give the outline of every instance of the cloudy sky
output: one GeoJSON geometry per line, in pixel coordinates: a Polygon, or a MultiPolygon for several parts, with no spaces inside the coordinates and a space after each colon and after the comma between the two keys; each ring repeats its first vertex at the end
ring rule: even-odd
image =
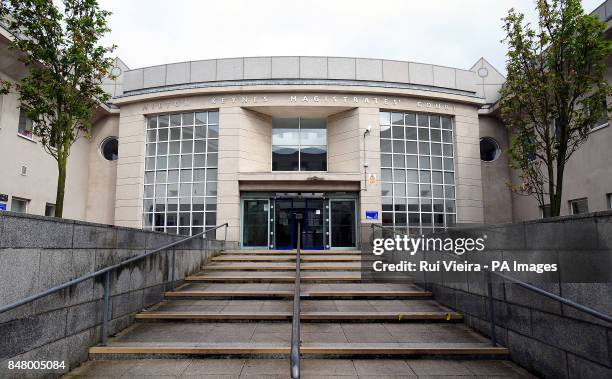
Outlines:
{"type": "MultiPolygon", "coordinates": [[[[105,42],[118,44],[117,53],[131,68],[191,60],[230,57],[280,55],[318,55],[383,58],[423,62],[468,69],[482,55],[503,72],[505,48],[500,42],[503,38],[500,19],[513,7],[525,13],[528,19],[535,19],[534,0],[276,0],[100,0],[102,7],[113,12],[110,22],[112,31],[105,42]]],[[[591,12],[604,0],[582,0],[585,11],[591,12]]]]}

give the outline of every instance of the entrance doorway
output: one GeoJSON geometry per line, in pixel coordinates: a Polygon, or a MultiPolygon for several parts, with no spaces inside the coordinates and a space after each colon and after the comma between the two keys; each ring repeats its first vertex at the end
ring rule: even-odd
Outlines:
{"type": "Polygon", "coordinates": [[[322,193],[318,194],[282,193],[268,194],[243,194],[242,205],[242,217],[241,244],[243,248],[265,248],[282,250],[295,249],[299,239],[301,248],[307,250],[339,249],[356,248],[358,239],[357,206],[357,194],[348,194],[322,193]],[[298,233],[298,221],[301,225],[301,233],[298,233]]]}

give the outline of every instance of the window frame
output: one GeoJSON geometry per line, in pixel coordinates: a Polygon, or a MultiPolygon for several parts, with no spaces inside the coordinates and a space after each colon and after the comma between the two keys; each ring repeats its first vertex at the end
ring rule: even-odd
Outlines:
{"type": "Polygon", "coordinates": [[[607,193],[606,196],[607,204],[607,208],[608,210],[612,210],[612,193],[607,193]]]}
{"type": "Polygon", "coordinates": [[[30,199],[28,199],[16,196],[12,196],[11,199],[11,207],[10,211],[19,213],[28,214],[29,209],[30,199]],[[25,203],[24,210],[23,212],[18,212],[13,209],[13,202],[15,202],[16,201],[25,203]]]}
{"type": "MultiPolygon", "coordinates": [[[[328,145],[329,147],[328,134],[328,123],[326,118],[317,118],[325,122],[325,145],[318,145],[308,144],[302,145],[301,141],[302,119],[310,119],[307,117],[278,117],[280,118],[297,119],[298,123],[297,131],[298,131],[298,145],[274,145],[274,126],[272,126],[270,141],[271,145],[271,157],[270,172],[287,173],[326,173],[329,169],[328,164],[329,152],[328,145]],[[297,149],[298,155],[298,160],[297,164],[298,170],[274,170],[274,147],[288,147],[297,149]],[[321,147],[325,146],[325,170],[301,170],[302,162],[301,156],[302,154],[302,148],[317,147],[321,147]]],[[[318,119],[316,118],[309,118],[312,119],[318,119]]]]}
{"type": "Polygon", "coordinates": [[[54,203],[48,203],[48,201],[45,205],[45,216],[50,217],[54,217],[55,210],[56,206],[54,203]],[[52,210],[51,214],[48,214],[47,210],[49,209],[50,207],[52,210]]]}
{"type": "MultiPolygon", "coordinates": [[[[605,113],[607,117],[607,121],[600,124],[596,124],[590,127],[590,132],[593,132],[604,128],[608,126],[610,121],[608,111],[607,113],[608,102],[606,98],[604,101],[605,109],[606,107],[606,111],[605,113]]],[[[602,114],[602,119],[604,118],[602,114]]]]}
{"type": "Polygon", "coordinates": [[[19,108],[19,115],[18,124],[17,135],[33,142],[37,142],[34,139],[33,129],[34,125],[33,126],[33,121],[27,117],[25,110],[21,108],[19,108]],[[22,118],[24,118],[25,128],[24,130],[28,132],[26,133],[22,132],[21,127],[22,122],[22,118]],[[30,123],[30,127],[28,130],[28,120],[30,123]]]}
{"type": "Polygon", "coordinates": [[[551,205],[549,204],[545,204],[541,206],[539,206],[539,207],[541,219],[551,218],[552,216],[550,215],[551,213],[551,205]],[[545,209],[549,209],[548,210],[549,215],[547,216],[546,215],[545,209]]]}
{"type": "Polygon", "coordinates": [[[581,197],[583,198],[579,198],[573,199],[568,201],[570,213],[570,215],[574,215],[585,214],[589,213],[588,198],[589,197],[581,197]],[[575,213],[574,210],[573,204],[578,202],[580,201],[586,201],[586,212],[579,213],[575,213]]]}

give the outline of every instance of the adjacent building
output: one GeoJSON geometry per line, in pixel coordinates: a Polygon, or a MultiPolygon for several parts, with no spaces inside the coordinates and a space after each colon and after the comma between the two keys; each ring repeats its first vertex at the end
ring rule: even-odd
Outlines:
{"type": "MultiPolygon", "coordinates": [[[[116,59],[115,80],[103,83],[113,99],[94,111],[92,139],[81,139],[73,146],[69,164],[64,217],[188,235],[222,223],[230,223],[227,237],[247,248],[285,249],[295,247],[299,238],[307,249],[344,249],[358,246],[370,222],[421,233],[461,223],[502,223],[542,217],[545,213],[533,199],[512,194],[507,184],[517,180],[504,153],[508,145],[508,131],[501,122],[497,103],[504,76],[483,58],[467,70],[420,63],[366,58],[277,56],[203,60],[132,69],[116,59]]],[[[54,161],[30,133],[31,123],[19,109],[18,94],[0,96],[0,202],[7,210],[52,215],[57,175],[54,161]]],[[[612,199],[612,132],[607,119],[594,126],[592,136],[569,163],[562,214],[610,209],[612,199]]],[[[14,52],[6,48],[10,37],[4,30],[0,36],[0,78],[17,81],[24,72],[14,52]]],[[[597,10],[607,21],[608,1],[597,10]]]]}

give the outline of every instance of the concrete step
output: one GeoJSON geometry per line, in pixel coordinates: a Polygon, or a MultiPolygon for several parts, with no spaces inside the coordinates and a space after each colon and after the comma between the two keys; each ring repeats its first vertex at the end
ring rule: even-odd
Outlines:
{"type": "MultiPolygon", "coordinates": [[[[225,270],[230,271],[240,270],[249,271],[253,270],[268,271],[287,271],[296,269],[295,263],[289,262],[213,262],[202,267],[202,269],[206,271],[213,270],[225,270]]],[[[361,270],[361,262],[302,262],[300,266],[301,270],[315,270],[319,271],[324,270],[335,270],[356,271],[361,270]]]]}
{"type": "MultiPolygon", "coordinates": [[[[296,255],[237,255],[223,254],[212,258],[211,262],[232,262],[236,261],[241,262],[296,262],[296,255]]],[[[361,255],[347,255],[311,255],[301,256],[301,262],[346,262],[361,261],[361,255]]]]}
{"type": "MultiPolygon", "coordinates": [[[[295,271],[239,271],[235,272],[219,270],[221,271],[210,270],[185,278],[185,282],[238,282],[245,283],[258,282],[281,283],[293,283],[295,280],[295,271]]],[[[321,272],[308,271],[301,273],[301,282],[361,282],[361,272],[331,271],[321,272]]]]}
{"type": "MultiPolygon", "coordinates": [[[[227,250],[222,252],[222,254],[235,255],[243,255],[247,256],[254,255],[295,255],[297,250],[253,250],[245,249],[243,250],[227,250]]],[[[358,255],[362,254],[360,250],[301,250],[301,256],[328,255],[358,255]]]]}
{"type": "MultiPolygon", "coordinates": [[[[463,316],[454,312],[407,312],[394,313],[390,312],[353,312],[349,313],[337,312],[300,312],[300,318],[301,322],[333,322],[337,321],[348,322],[439,322],[448,322],[461,320],[463,316]]],[[[185,321],[190,322],[222,321],[226,322],[233,321],[249,322],[260,321],[291,321],[293,312],[287,311],[285,312],[239,312],[233,313],[229,312],[225,313],[205,312],[145,312],[135,315],[135,320],[158,321],[185,321]]]]}
{"type": "MultiPolygon", "coordinates": [[[[301,361],[301,378],[306,379],[333,377],[347,379],[371,378],[430,377],[442,379],[477,377],[482,378],[492,377],[499,378],[535,378],[526,371],[509,361],[491,359],[485,360],[397,359],[312,359],[307,355],[301,361]]],[[[86,362],[65,376],[66,378],[143,377],[162,376],[177,378],[258,378],[287,378],[289,374],[289,362],[285,359],[221,359],[199,357],[195,359],[180,360],[172,359],[138,360],[98,360],[86,362]]]]}

